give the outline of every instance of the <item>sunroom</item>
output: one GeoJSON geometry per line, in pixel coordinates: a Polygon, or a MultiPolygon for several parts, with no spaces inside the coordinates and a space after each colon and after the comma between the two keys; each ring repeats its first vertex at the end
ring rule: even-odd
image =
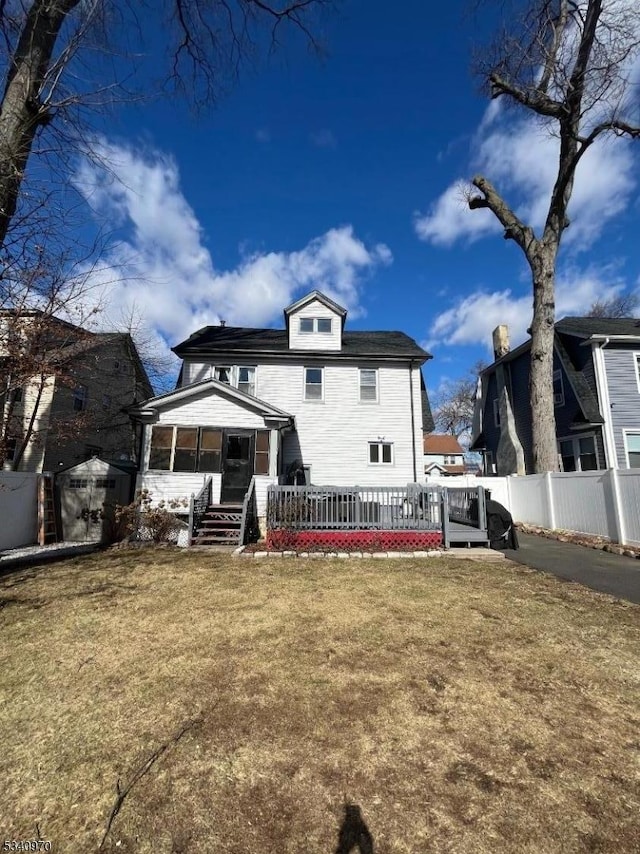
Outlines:
{"type": "Polygon", "coordinates": [[[277,483],[283,433],[293,429],[294,421],[291,415],[219,380],[209,379],[151,399],[131,409],[130,416],[143,424],[137,490],[149,490],[154,505],[162,500],[169,504],[186,506],[190,495],[197,494],[211,478],[211,501],[216,504],[240,504],[254,475],[259,500],[270,483],[277,483]]]}

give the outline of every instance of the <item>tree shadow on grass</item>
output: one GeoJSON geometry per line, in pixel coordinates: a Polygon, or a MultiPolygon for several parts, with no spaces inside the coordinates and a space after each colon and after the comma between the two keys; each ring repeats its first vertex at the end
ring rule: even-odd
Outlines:
{"type": "Polygon", "coordinates": [[[374,854],[373,838],[364,820],[359,806],[345,801],[344,808],[344,817],[338,833],[338,843],[334,854],[374,854]]]}

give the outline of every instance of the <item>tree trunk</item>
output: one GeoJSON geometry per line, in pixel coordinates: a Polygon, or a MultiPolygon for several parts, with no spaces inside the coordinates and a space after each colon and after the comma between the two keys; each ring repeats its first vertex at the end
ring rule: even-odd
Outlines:
{"type": "Polygon", "coordinates": [[[11,220],[15,213],[20,189],[29,156],[37,130],[51,118],[40,100],[43,86],[50,67],[57,38],[68,14],[79,4],[80,0],[34,0],[28,13],[15,50],[9,60],[9,69],[0,109],[0,246],[3,245],[11,220]]]}
{"type": "Polygon", "coordinates": [[[534,307],[531,331],[531,361],[529,389],[532,418],[532,443],[534,472],[559,471],[553,393],[553,370],[555,307],[555,267],[557,246],[541,243],[530,262],[533,275],[534,307]]]}

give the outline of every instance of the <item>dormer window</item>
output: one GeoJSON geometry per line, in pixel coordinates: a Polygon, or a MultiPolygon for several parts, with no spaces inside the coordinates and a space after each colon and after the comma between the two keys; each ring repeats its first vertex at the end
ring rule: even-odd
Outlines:
{"type": "Polygon", "coordinates": [[[214,379],[222,383],[231,385],[231,367],[216,367],[214,373],[214,379]]]}
{"type": "Polygon", "coordinates": [[[304,334],[319,333],[331,334],[332,330],[332,318],[321,318],[305,317],[300,319],[300,333],[304,334]]]}

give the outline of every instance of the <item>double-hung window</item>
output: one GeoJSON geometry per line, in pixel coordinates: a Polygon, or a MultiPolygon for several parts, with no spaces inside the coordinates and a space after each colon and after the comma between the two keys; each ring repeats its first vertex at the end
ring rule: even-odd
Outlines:
{"type": "Polygon", "coordinates": [[[375,369],[360,369],[359,374],[359,396],[360,402],[377,402],[378,398],[378,371],[375,369]]]}
{"type": "Polygon", "coordinates": [[[238,390],[250,395],[255,396],[255,367],[238,366],[238,382],[237,384],[238,390]]]}
{"type": "Polygon", "coordinates": [[[255,380],[256,370],[255,366],[215,366],[213,370],[213,378],[218,381],[236,388],[240,391],[250,395],[255,396],[256,385],[255,380]]]}
{"type": "Polygon", "coordinates": [[[594,435],[585,435],[561,439],[558,442],[560,454],[562,462],[562,468],[564,472],[582,471],[598,470],[598,462],[594,435]]]}
{"type": "Polygon", "coordinates": [[[369,463],[373,465],[391,465],[393,462],[393,443],[381,441],[376,442],[369,442],[369,463]]]}
{"type": "Polygon", "coordinates": [[[323,368],[308,368],[304,368],[304,399],[308,401],[323,401],[323,368]]]}

